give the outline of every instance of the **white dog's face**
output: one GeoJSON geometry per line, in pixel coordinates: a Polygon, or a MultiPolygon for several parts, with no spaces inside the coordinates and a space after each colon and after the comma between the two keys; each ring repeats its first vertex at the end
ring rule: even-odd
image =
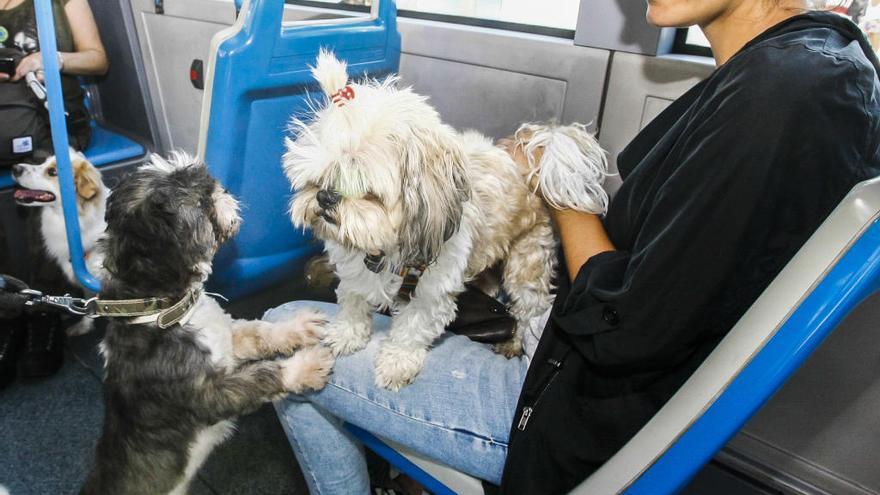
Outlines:
{"type": "Polygon", "coordinates": [[[388,254],[403,262],[432,262],[443,244],[459,226],[463,203],[468,197],[463,153],[451,128],[442,124],[435,110],[420,96],[407,89],[397,89],[392,80],[349,85],[356,96],[341,107],[331,104],[315,113],[311,122],[295,121],[291,127],[297,138],[286,140],[287,152],[284,157],[284,169],[295,190],[290,212],[295,227],[311,227],[319,238],[334,241],[348,248],[371,254],[388,254]]]}
{"type": "MultiPolygon", "coordinates": [[[[24,163],[14,165],[12,169],[13,178],[18,186],[14,191],[14,198],[19,205],[26,206],[51,206],[60,207],[60,187],[55,156],[50,156],[40,164],[30,164],[24,163]]],[[[102,181],[100,173],[85,157],[82,153],[71,150],[70,155],[78,201],[82,203],[94,200],[102,188],[102,181]]]]}

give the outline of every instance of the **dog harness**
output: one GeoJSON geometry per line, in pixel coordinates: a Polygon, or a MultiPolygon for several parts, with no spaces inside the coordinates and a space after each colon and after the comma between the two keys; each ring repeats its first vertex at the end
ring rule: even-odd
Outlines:
{"type": "MultiPolygon", "coordinates": [[[[418,264],[416,265],[406,265],[400,268],[396,273],[403,279],[397,293],[396,300],[409,303],[421,277],[428,265],[424,264],[418,264]]],[[[366,254],[364,258],[364,262],[367,268],[374,273],[378,273],[384,270],[387,265],[387,258],[383,252],[378,254],[366,254]]]]}

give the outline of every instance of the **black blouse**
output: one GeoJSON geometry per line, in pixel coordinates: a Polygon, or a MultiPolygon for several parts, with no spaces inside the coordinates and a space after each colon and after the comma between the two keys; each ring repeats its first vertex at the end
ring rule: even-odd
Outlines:
{"type": "Polygon", "coordinates": [[[550,319],[529,371],[511,431],[511,442],[502,488],[509,493],[554,493],[569,489],[584,479],[635,434],[691,374],[853,186],[880,173],[880,90],[877,60],[863,36],[853,24],[831,13],[809,13],[787,20],[757,37],[704,81],[692,88],[646,127],[618,157],[618,167],[624,180],[603,222],[616,250],[589,258],[570,285],[563,281],[550,319]]]}

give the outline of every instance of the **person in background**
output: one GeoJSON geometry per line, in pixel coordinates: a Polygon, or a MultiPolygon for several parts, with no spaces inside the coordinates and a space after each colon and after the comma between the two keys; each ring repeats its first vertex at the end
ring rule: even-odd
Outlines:
{"type": "MultiPolygon", "coordinates": [[[[88,0],[52,0],[58,51],[58,57],[70,145],[73,149],[82,150],[88,146],[91,135],[91,119],[87,109],[79,76],[104,75],[108,69],[108,60],[88,0]]],[[[3,334],[10,335],[12,326],[6,325],[9,330],[4,330],[0,323],[0,346],[8,342],[5,354],[0,348],[0,368],[9,369],[9,363],[17,362],[18,374],[24,378],[47,376],[55,373],[62,365],[64,334],[60,315],[56,313],[38,313],[28,316],[25,343],[21,346],[14,345],[19,340],[9,337],[4,340],[3,334]]],[[[5,53],[14,52],[18,61],[13,73],[0,72],[0,91],[4,91],[3,85],[21,84],[28,73],[33,72],[39,80],[44,80],[45,68],[37,31],[34,0],[0,0],[0,46],[5,53]]],[[[46,255],[40,234],[38,209],[32,208],[27,211],[27,232],[29,248],[30,286],[47,293],[62,294],[72,291],[60,270],[46,255]]],[[[33,154],[54,155],[51,138],[34,143],[33,154]]],[[[48,129],[48,116],[44,115],[46,129],[48,129]]],[[[0,108],[0,122],[4,116],[0,108]]]]}
{"type": "MultiPolygon", "coordinates": [[[[52,0],[63,91],[65,100],[65,108],[68,113],[68,129],[71,139],[70,145],[79,151],[88,145],[90,135],[90,118],[85,105],[84,94],[77,76],[104,75],[108,68],[107,56],[87,0],[52,0]]],[[[18,82],[24,78],[28,72],[34,72],[41,81],[44,77],[44,66],[36,28],[34,0],[0,0],[0,48],[16,48],[23,54],[13,74],[0,72],[0,81],[18,82]]]]}

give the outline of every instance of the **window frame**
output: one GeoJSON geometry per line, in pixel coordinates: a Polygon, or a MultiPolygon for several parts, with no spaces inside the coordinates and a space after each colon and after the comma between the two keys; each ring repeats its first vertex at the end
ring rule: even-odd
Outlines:
{"type": "Polygon", "coordinates": [[[713,56],[711,48],[687,43],[687,39],[689,28],[676,28],[671,51],[672,54],[688,55],[695,56],[707,57],[711,58],[713,56]]]}
{"type": "Polygon", "coordinates": [[[284,5],[292,5],[331,10],[338,10],[351,12],[370,13],[372,7],[364,5],[356,5],[340,3],[335,3],[312,0],[284,0],[284,5]]]}
{"type": "MultiPolygon", "coordinates": [[[[526,24],[499,20],[418,11],[403,9],[398,9],[398,17],[478,27],[531,34],[574,40],[576,30],[526,24]]],[[[325,2],[310,0],[284,0],[285,5],[297,5],[307,7],[335,10],[369,13],[371,8],[367,6],[325,2]]]]}

